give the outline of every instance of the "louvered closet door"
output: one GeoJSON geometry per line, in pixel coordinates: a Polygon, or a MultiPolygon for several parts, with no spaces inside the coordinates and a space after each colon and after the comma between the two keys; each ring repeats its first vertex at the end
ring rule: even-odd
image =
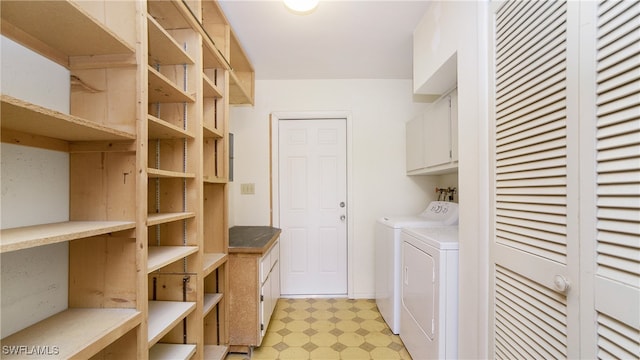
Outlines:
{"type": "Polygon", "coordinates": [[[578,120],[569,110],[572,92],[570,79],[574,70],[568,67],[570,27],[575,23],[576,9],[563,1],[507,1],[498,8],[494,18],[495,33],[494,44],[495,125],[493,134],[495,143],[493,213],[495,219],[491,252],[493,264],[492,298],[493,324],[492,345],[495,358],[512,359],[540,359],[577,357],[579,349],[579,316],[577,302],[577,275],[579,252],[577,230],[577,197],[568,185],[577,181],[577,172],[571,164],[576,164],[577,143],[569,134],[578,120]],[[564,289],[566,283],[574,283],[569,289],[564,289]]]}
{"type": "Polygon", "coordinates": [[[638,358],[640,353],[640,1],[609,1],[600,3],[598,7],[597,36],[597,197],[597,258],[595,292],[595,303],[597,318],[597,348],[599,358],[638,358]]]}

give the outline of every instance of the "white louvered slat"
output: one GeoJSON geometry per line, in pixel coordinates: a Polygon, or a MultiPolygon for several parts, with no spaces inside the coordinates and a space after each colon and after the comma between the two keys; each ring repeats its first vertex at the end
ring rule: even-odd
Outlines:
{"type": "Polygon", "coordinates": [[[495,260],[494,322],[495,358],[567,358],[567,326],[566,297],[548,288],[549,281],[527,278],[509,269],[519,267],[518,272],[529,276],[537,271],[527,267],[539,262],[553,268],[565,266],[567,262],[567,86],[567,45],[566,41],[567,3],[563,1],[510,1],[498,10],[496,27],[495,98],[495,132],[494,247],[500,247],[495,260]],[[499,258],[515,252],[520,260],[531,258],[529,265],[499,258]]]}
{"type": "Polygon", "coordinates": [[[566,358],[566,299],[547,289],[521,276],[501,267],[496,267],[496,319],[498,326],[497,332],[505,341],[511,345],[511,352],[525,358],[566,358]]]}
{"type": "Polygon", "coordinates": [[[597,342],[599,358],[638,358],[640,351],[640,322],[638,308],[640,297],[640,2],[628,1],[604,1],[599,4],[597,27],[597,98],[596,102],[597,130],[596,137],[597,185],[597,232],[596,283],[599,288],[609,291],[595,291],[595,301],[597,313],[597,342]],[[610,298],[610,291],[624,292],[615,298],[610,298]]]}
{"type": "Polygon", "coordinates": [[[628,359],[637,358],[640,353],[640,331],[616,320],[604,314],[598,314],[597,320],[598,324],[598,338],[599,358],[611,358],[628,359]]]}

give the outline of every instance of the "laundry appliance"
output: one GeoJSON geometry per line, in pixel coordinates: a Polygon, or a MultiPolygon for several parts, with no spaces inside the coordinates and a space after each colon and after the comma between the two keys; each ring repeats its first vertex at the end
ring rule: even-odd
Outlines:
{"type": "Polygon", "coordinates": [[[416,228],[438,226],[453,226],[458,224],[458,203],[439,201],[432,201],[422,213],[414,216],[392,216],[379,218],[375,225],[375,297],[378,308],[382,316],[394,334],[399,334],[400,328],[400,320],[401,272],[401,241],[400,237],[402,228],[416,228]]]}
{"type": "Polygon", "coordinates": [[[457,359],[458,304],[458,226],[447,227],[436,227],[405,229],[401,231],[402,249],[402,272],[400,337],[413,359],[457,359]]]}

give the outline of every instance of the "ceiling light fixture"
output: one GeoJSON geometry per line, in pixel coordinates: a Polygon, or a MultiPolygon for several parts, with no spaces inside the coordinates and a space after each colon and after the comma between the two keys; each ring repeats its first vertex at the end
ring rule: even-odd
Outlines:
{"type": "Polygon", "coordinates": [[[283,0],[286,7],[296,14],[304,15],[313,12],[317,6],[320,0],[283,0]]]}

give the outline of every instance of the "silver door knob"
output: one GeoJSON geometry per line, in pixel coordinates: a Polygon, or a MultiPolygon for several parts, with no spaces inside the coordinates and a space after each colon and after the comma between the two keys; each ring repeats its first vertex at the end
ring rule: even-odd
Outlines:
{"type": "Polygon", "coordinates": [[[340,218],[341,221],[345,221],[346,220],[346,216],[345,215],[341,215],[340,218]]]}
{"type": "Polygon", "coordinates": [[[553,281],[555,289],[560,292],[565,292],[569,289],[570,285],[569,282],[564,276],[560,275],[555,275],[553,281]]]}

